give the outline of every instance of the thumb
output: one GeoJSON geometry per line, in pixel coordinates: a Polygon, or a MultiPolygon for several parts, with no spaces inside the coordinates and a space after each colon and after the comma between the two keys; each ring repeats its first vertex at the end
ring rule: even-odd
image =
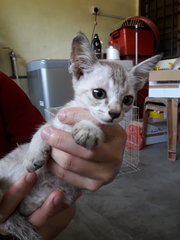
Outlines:
{"type": "Polygon", "coordinates": [[[62,109],[57,115],[59,121],[66,124],[71,125],[73,125],[82,120],[90,120],[96,123],[97,123],[95,119],[93,119],[91,115],[87,109],[83,108],[70,108],[66,109],[62,109]]]}

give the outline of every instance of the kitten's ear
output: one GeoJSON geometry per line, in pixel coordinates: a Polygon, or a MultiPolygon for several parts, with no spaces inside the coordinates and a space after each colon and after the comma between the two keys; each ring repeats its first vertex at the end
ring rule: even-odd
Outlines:
{"type": "Polygon", "coordinates": [[[86,36],[82,33],[80,32],[73,38],[72,45],[71,54],[69,71],[78,79],[79,79],[81,75],[83,75],[84,71],[89,72],[91,71],[93,66],[98,60],[95,55],[86,36]]]}
{"type": "Polygon", "coordinates": [[[156,55],[138,64],[131,69],[130,74],[131,74],[136,78],[132,81],[134,81],[134,87],[136,91],[137,91],[142,88],[147,80],[149,75],[149,71],[153,70],[157,63],[162,57],[164,55],[160,54],[158,55],[156,55]]]}

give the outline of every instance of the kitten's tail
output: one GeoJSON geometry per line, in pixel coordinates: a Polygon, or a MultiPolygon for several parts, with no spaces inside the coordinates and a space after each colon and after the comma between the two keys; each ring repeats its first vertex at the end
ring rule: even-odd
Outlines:
{"type": "Polygon", "coordinates": [[[13,235],[19,239],[20,240],[42,240],[42,236],[41,238],[35,230],[34,230],[32,225],[28,220],[27,218],[21,215],[17,212],[14,213],[8,218],[4,224],[4,230],[8,233],[13,235]]]}

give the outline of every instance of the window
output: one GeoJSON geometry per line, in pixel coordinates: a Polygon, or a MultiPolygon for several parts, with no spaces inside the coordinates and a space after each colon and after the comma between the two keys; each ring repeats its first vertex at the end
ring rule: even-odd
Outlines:
{"type": "Polygon", "coordinates": [[[164,54],[164,59],[169,58],[179,57],[180,55],[180,4],[180,0],[140,0],[140,15],[143,16],[147,17],[153,21],[157,26],[160,32],[160,45],[159,52],[163,52],[164,54]]]}

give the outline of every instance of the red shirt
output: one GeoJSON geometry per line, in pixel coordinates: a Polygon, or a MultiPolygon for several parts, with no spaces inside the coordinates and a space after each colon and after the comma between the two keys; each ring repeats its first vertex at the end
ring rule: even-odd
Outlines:
{"type": "Polygon", "coordinates": [[[21,144],[30,141],[31,137],[36,130],[44,121],[44,120],[40,113],[32,104],[27,96],[19,86],[12,80],[0,71],[0,157],[3,157],[7,153],[17,146],[17,144],[21,144]]]}

